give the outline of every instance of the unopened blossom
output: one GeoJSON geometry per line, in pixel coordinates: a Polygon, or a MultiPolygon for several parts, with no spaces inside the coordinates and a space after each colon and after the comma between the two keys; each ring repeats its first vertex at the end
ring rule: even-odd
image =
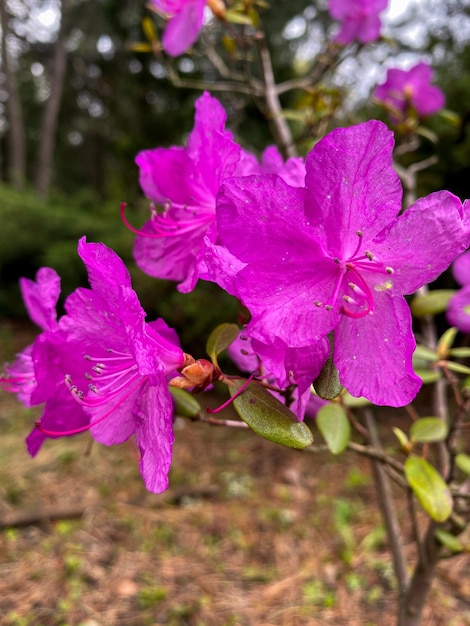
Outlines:
{"type": "Polygon", "coordinates": [[[340,30],[333,40],[338,43],[345,45],[357,40],[362,43],[368,43],[378,39],[381,31],[381,24],[380,13],[385,10],[388,4],[388,0],[329,0],[328,8],[332,18],[339,21],[341,25],[340,30]]]}
{"type": "Polygon", "coordinates": [[[135,262],[144,272],[152,276],[179,282],[178,289],[183,292],[192,291],[199,277],[213,281],[211,270],[206,267],[206,241],[209,248],[217,242],[215,210],[217,193],[222,182],[229,177],[264,171],[265,166],[292,181],[296,180],[303,185],[304,166],[300,159],[289,159],[285,164],[276,149],[269,150],[260,164],[253,155],[244,151],[236,144],[231,133],[225,128],[226,113],[219,101],[206,92],[196,102],[195,122],[186,147],[157,148],[143,151],[137,155],[136,162],[140,171],[140,184],[146,196],[156,204],[164,207],[164,213],[153,210],[151,218],[138,233],[134,249],[135,262]]]}
{"type": "Polygon", "coordinates": [[[470,332],[470,252],[465,252],[456,259],[452,266],[452,272],[455,279],[462,287],[450,300],[448,306],[446,315],[450,324],[456,327],[461,331],[466,333],[470,332]]]}
{"type": "Polygon", "coordinates": [[[403,121],[408,115],[412,111],[420,117],[424,117],[434,114],[445,106],[445,97],[441,89],[431,84],[433,73],[432,69],[426,62],[421,62],[407,70],[393,68],[388,70],[385,82],[375,88],[374,98],[385,105],[389,111],[393,121],[398,122],[403,121]]]}
{"type": "Polygon", "coordinates": [[[306,189],[289,187],[280,177],[271,175],[229,179],[221,187],[217,208],[219,237],[230,253],[245,265],[234,278],[237,293],[253,316],[246,330],[249,336],[266,344],[281,340],[290,348],[309,347],[332,332],[334,340],[333,359],[344,387],[354,396],[363,396],[377,404],[399,406],[410,402],[419,390],[422,381],[413,373],[411,359],[415,346],[409,309],[404,296],[435,279],[470,244],[469,203],[462,205],[459,199],[447,191],[437,192],[419,200],[402,214],[402,186],[392,166],[393,135],[383,123],[374,120],[353,127],[337,129],[318,142],[306,160],[306,189]]]}
{"type": "Polygon", "coordinates": [[[66,416],[63,403],[56,401],[53,407],[56,417],[50,415],[47,424],[43,416],[37,428],[47,436],[66,436],[89,429],[95,440],[107,445],[122,443],[134,434],[141,454],[139,467],[147,488],[155,492],[163,491],[167,486],[173,440],[172,420],[173,404],[168,389],[168,381],[183,364],[184,357],[174,333],[162,320],[146,323],[145,314],[132,287],[129,273],[121,259],[103,244],[87,243],[84,237],[79,242],[78,252],[87,268],[91,289],[79,288],[68,297],[65,303],[66,314],[58,321],[58,332],[45,334],[40,344],[35,366],[41,375],[37,380],[38,389],[42,390],[51,405],[51,385],[56,391],[57,377],[61,378],[61,394],[65,393],[87,415],[88,423],[84,427],[62,424],[66,416]],[[61,428],[56,427],[61,418],[61,428]]]}

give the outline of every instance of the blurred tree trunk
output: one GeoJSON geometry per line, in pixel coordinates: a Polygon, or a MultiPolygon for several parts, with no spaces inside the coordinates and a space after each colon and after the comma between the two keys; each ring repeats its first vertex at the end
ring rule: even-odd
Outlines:
{"type": "Polygon", "coordinates": [[[61,26],[53,49],[50,88],[50,94],[44,106],[40,131],[38,152],[35,172],[34,183],[37,194],[41,197],[47,196],[51,181],[55,147],[55,141],[64,83],[67,60],[67,51],[65,43],[65,3],[62,2],[61,26]]]}
{"type": "Polygon", "coordinates": [[[2,32],[1,50],[2,58],[3,70],[6,80],[6,87],[8,94],[7,110],[8,130],[8,163],[9,177],[14,188],[21,189],[24,187],[26,180],[26,158],[25,133],[21,102],[19,96],[15,74],[10,60],[7,42],[9,31],[9,16],[6,4],[6,0],[0,0],[0,20],[2,32]]]}

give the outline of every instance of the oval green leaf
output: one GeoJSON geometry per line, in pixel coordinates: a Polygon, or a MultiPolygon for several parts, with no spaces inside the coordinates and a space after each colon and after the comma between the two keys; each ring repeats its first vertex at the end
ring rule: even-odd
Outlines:
{"type": "Polygon", "coordinates": [[[192,395],[183,389],[169,386],[169,391],[174,401],[175,407],[175,414],[182,417],[196,418],[202,411],[202,407],[192,395]]]}
{"type": "Polygon", "coordinates": [[[449,354],[457,358],[466,358],[470,357],[470,348],[466,347],[456,347],[458,348],[453,348],[449,350],[449,354]]]}
{"type": "Polygon", "coordinates": [[[393,427],[392,430],[399,442],[400,446],[404,451],[408,452],[411,448],[410,442],[407,436],[404,431],[397,427],[393,427]]]}
{"type": "Polygon", "coordinates": [[[406,460],[404,466],[405,476],[407,481],[417,498],[423,508],[434,521],[443,522],[448,519],[452,512],[453,506],[453,500],[448,486],[434,467],[421,457],[410,455],[406,460]]]}
{"type": "Polygon", "coordinates": [[[418,343],[413,354],[413,359],[420,359],[424,361],[435,362],[439,360],[437,353],[426,346],[419,344],[418,343]]]}
{"type": "Polygon", "coordinates": [[[435,532],[435,534],[440,543],[450,551],[450,552],[455,553],[463,552],[465,549],[465,547],[459,539],[454,535],[442,529],[438,528],[435,532]]]}
{"type": "Polygon", "coordinates": [[[465,374],[469,375],[470,373],[470,367],[466,366],[462,364],[449,361],[445,361],[445,366],[447,369],[457,373],[465,374]]]}
{"type": "MultiPolygon", "coordinates": [[[[266,439],[285,446],[301,449],[311,445],[313,438],[312,433],[305,423],[297,421],[296,416],[284,405],[280,402],[267,390],[255,382],[250,382],[244,391],[233,400],[234,407],[240,417],[255,432],[266,439]]],[[[231,396],[235,395],[247,380],[233,380],[229,386],[231,396]]]]}
{"type": "Polygon", "coordinates": [[[437,417],[423,417],[412,423],[410,430],[410,437],[413,442],[421,442],[419,443],[441,441],[445,440],[448,432],[448,428],[444,421],[437,417]]]}
{"type": "Polygon", "coordinates": [[[217,366],[217,359],[218,355],[231,345],[238,335],[240,328],[235,324],[225,323],[218,326],[213,330],[208,339],[206,345],[206,351],[212,360],[213,364],[217,366]]]}
{"type": "Polygon", "coordinates": [[[456,292],[456,290],[434,290],[425,294],[414,297],[410,304],[412,314],[416,317],[423,317],[427,315],[431,315],[444,312],[447,308],[448,303],[450,299],[456,292]]]}
{"type": "Polygon", "coordinates": [[[455,462],[458,468],[465,473],[469,475],[470,475],[470,456],[466,454],[462,453],[458,453],[455,458],[455,462]]]}
{"type": "Polygon", "coordinates": [[[453,345],[458,332],[458,329],[455,327],[449,327],[443,334],[440,338],[438,342],[436,352],[441,358],[445,358],[453,345]]]}
{"type": "Polygon", "coordinates": [[[423,384],[430,384],[435,382],[441,378],[441,373],[437,370],[429,370],[425,369],[415,368],[413,372],[422,379],[423,384]]]}
{"type": "Polygon", "coordinates": [[[333,403],[322,406],[316,415],[316,423],[331,453],[336,455],[342,453],[347,446],[350,439],[351,431],[350,423],[342,406],[337,403],[333,403]]]}

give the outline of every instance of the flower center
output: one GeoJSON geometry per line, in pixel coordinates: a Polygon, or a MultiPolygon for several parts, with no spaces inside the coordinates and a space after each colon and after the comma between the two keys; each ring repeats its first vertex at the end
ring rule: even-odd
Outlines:
{"type": "Polygon", "coordinates": [[[84,358],[92,364],[91,371],[84,374],[88,384],[87,391],[84,391],[74,384],[69,373],[65,377],[65,383],[76,400],[84,407],[90,409],[98,409],[92,412],[96,418],[87,425],[74,430],[57,432],[44,429],[38,420],[35,425],[46,435],[67,436],[88,430],[108,417],[134,393],[138,388],[144,384],[148,377],[140,375],[135,359],[129,354],[108,348],[107,356],[99,358],[85,354],[84,358]],[[102,406],[104,411],[99,411],[102,406]]]}
{"type": "Polygon", "coordinates": [[[132,226],[125,215],[126,203],[121,203],[121,218],[127,228],[132,232],[142,237],[154,239],[159,239],[178,236],[185,235],[206,226],[208,227],[215,219],[215,209],[211,206],[198,206],[197,209],[184,205],[173,204],[167,202],[162,213],[158,212],[152,203],[150,208],[151,215],[148,225],[150,230],[146,231],[138,229],[132,226]]]}
{"type": "Polygon", "coordinates": [[[394,274],[394,270],[377,259],[373,253],[368,250],[361,252],[363,232],[357,230],[358,242],[355,250],[348,259],[341,260],[336,257],[332,259],[338,266],[338,273],[331,298],[325,308],[331,310],[341,297],[342,303],[340,313],[356,319],[361,318],[374,311],[374,299],[373,290],[386,290],[392,288],[392,282],[389,277],[394,274]],[[385,281],[370,280],[374,274],[378,278],[385,277],[385,281]],[[369,286],[373,281],[373,287],[369,286]]]}

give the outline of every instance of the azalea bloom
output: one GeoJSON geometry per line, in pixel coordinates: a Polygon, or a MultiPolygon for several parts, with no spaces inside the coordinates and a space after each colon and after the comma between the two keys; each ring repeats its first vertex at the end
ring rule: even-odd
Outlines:
{"type": "Polygon", "coordinates": [[[466,333],[470,332],[470,252],[465,252],[456,259],[452,267],[452,272],[455,280],[463,287],[450,299],[447,310],[447,318],[450,324],[456,327],[461,331],[466,333]]]}
{"type": "Polygon", "coordinates": [[[130,275],[120,258],[103,244],[87,243],[84,237],[79,242],[78,252],[87,268],[91,289],[79,288],[69,296],[65,303],[66,314],[59,320],[57,333],[45,333],[36,347],[34,356],[38,390],[42,390],[48,411],[36,427],[46,436],[69,436],[88,429],[96,440],[107,445],[122,443],[134,434],[141,454],[139,467],[147,488],[155,492],[163,491],[167,486],[173,440],[172,420],[173,406],[167,382],[183,364],[184,354],[177,344],[176,334],[161,320],[145,323],[145,314],[131,285],[130,275]],[[65,394],[86,416],[88,421],[82,426],[63,424],[68,415],[61,400],[65,394]],[[60,397],[56,394],[60,379],[60,397]]]}
{"type": "MultiPolygon", "coordinates": [[[[63,338],[59,332],[56,310],[56,306],[60,293],[60,279],[55,270],[44,266],[36,273],[36,281],[24,278],[20,279],[20,287],[25,305],[30,317],[43,331],[36,339],[34,343],[23,350],[12,365],[5,365],[6,375],[0,379],[2,386],[9,391],[17,394],[20,401],[27,407],[45,404],[42,420],[45,427],[59,429],[81,428],[89,422],[88,417],[82,408],[73,399],[63,384],[63,376],[55,367],[59,353],[51,354],[48,350],[44,355],[43,346],[53,341],[62,348],[63,338]],[[41,366],[45,364],[45,372],[41,366]],[[42,384],[44,378],[46,385],[42,384]]],[[[28,451],[34,457],[47,437],[44,433],[34,428],[26,440],[28,451]]]]}
{"type": "Polygon", "coordinates": [[[442,91],[431,83],[433,72],[430,66],[422,61],[408,70],[403,70],[394,68],[388,70],[385,83],[376,87],[374,94],[375,99],[381,102],[389,109],[392,119],[396,122],[401,121],[407,117],[410,106],[421,118],[435,113],[442,109],[445,103],[445,97],[442,91]]]}
{"type": "Polygon", "coordinates": [[[172,56],[177,56],[183,53],[195,43],[203,24],[204,10],[208,0],[152,0],[152,2],[158,10],[164,13],[170,18],[164,32],[162,40],[163,49],[172,56]]]}
{"type": "MultiPolygon", "coordinates": [[[[57,326],[56,306],[60,293],[60,278],[52,268],[44,267],[36,273],[36,281],[24,278],[20,279],[20,288],[25,306],[32,321],[43,331],[56,330],[57,326]]],[[[33,344],[20,352],[13,364],[5,366],[5,376],[0,379],[0,383],[5,389],[18,395],[18,399],[27,407],[31,406],[31,396],[36,386],[36,382],[32,357],[33,344]]]]}
{"type": "Polygon", "coordinates": [[[387,7],[388,0],[329,0],[328,6],[331,17],[340,22],[341,26],[340,30],[334,39],[338,43],[345,45],[357,40],[363,43],[368,43],[378,39],[380,35],[381,27],[381,22],[379,14],[387,7]]]}
{"type": "Polygon", "coordinates": [[[275,147],[266,150],[261,164],[253,155],[244,151],[234,142],[231,132],[225,129],[226,113],[219,101],[206,92],[196,102],[195,122],[186,147],[175,147],[146,150],[137,155],[136,162],[140,170],[140,184],[147,197],[155,203],[164,207],[164,213],[152,212],[151,218],[138,233],[134,249],[135,262],[145,273],[156,277],[180,282],[178,289],[183,292],[192,291],[199,277],[212,281],[212,275],[206,265],[205,256],[206,250],[205,237],[209,246],[217,242],[215,210],[217,193],[223,180],[232,176],[264,172],[265,168],[285,176],[289,182],[303,184],[305,171],[302,159],[289,159],[285,164],[275,147]]]}
{"type": "Polygon", "coordinates": [[[422,381],[413,373],[411,359],[415,344],[408,305],[403,297],[436,278],[470,242],[469,202],[463,206],[458,198],[446,191],[438,192],[419,200],[402,214],[402,186],[392,167],[393,135],[383,123],[374,120],[357,126],[333,131],[316,145],[306,160],[306,189],[289,187],[279,176],[270,175],[226,180],[219,194],[217,210],[219,236],[222,243],[244,266],[234,278],[237,293],[253,316],[246,330],[249,336],[268,345],[279,339],[291,349],[312,346],[331,332],[334,336],[333,358],[342,383],[352,395],[365,397],[376,404],[400,406],[410,402],[419,390],[422,381]]]}

